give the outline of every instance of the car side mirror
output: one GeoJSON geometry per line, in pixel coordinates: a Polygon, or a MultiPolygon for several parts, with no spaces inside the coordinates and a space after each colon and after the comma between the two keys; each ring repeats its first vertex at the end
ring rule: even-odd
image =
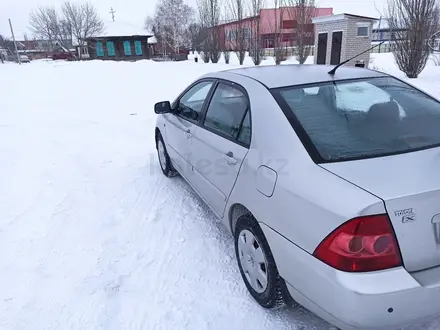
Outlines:
{"type": "Polygon", "coordinates": [[[171,113],[172,111],[171,105],[169,101],[163,101],[155,104],[154,109],[154,110],[156,114],[162,114],[171,113]]]}

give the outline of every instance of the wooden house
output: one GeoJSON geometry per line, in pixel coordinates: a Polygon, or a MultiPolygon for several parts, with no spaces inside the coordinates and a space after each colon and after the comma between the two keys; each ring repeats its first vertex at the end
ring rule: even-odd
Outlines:
{"type": "Polygon", "coordinates": [[[90,59],[95,59],[123,61],[133,61],[151,58],[151,50],[148,42],[149,38],[153,37],[153,34],[136,27],[128,23],[116,22],[110,22],[105,25],[105,32],[98,36],[86,39],[90,59]]]}

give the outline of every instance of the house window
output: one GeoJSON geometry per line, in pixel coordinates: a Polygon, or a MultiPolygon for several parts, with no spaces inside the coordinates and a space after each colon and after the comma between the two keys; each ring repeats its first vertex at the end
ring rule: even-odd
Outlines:
{"type": "Polygon", "coordinates": [[[123,46],[124,44],[124,52],[126,56],[130,56],[132,55],[131,50],[131,42],[129,41],[124,41],[123,46]]]}
{"type": "Polygon", "coordinates": [[[230,41],[230,30],[226,30],[225,35],[225,39],[226,41],[230,41]]]}
{"type": "Polygon", "coordinates": [[[99,41],[99,42],[96,43],[96,51],[97,57],[102,57],[104,56],[103,43],[99,41]]]}
{"type": "Polygon", "coordinates": [[[274,46],[274,42],[273,38],[267,38],[265,39],[264,40],[264,48],[273,48],[274,46]]]}
{"type": "Polygon", "coordinates": [[[115,51],[114,42],[112,41],[107,41],[107,52],[109,57],[111,57],[115,56],[115,51]]]}
{"type": "Polygon", "coordinates": [[[231,33],[231,40],[234,41],[236,40],[236,30],[232,30],[231,33]]]}
{"type": "Polygon", "coordinates": [[[137,56],[142,55],[142,46],[141,41],[137,40],[133,43],[135,43],[135,52],[137,56]]]}
{"type": "Polygon", "coordinates": [[[367,25],[360,25],[360,23],[357,27],[357,36],[360,37],[368,37],[369,35],[369,26],[367,25]]]}

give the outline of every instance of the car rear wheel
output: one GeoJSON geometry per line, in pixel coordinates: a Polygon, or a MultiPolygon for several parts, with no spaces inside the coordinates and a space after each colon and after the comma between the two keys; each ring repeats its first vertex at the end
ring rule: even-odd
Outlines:
{"type": "Polygon", "coordinates": [[[160,133],[159,133],[157,137],[157,149],[160,166],[164,175],[168,177],[172,177],[177,175],[177,171],[172,166],[170,158],[165,147],[165,144],[162,137],[160,133]]]}
{"type": "Polygon", "coordinates": [[[237,222],[234,237],[236,256],[241,275],[249,292],[256,301],[264,308],[278,308],[285,305],[285,300],[283,299],[282,280],[279,275],[274,259],[266,239],[260,227],[255,219],[252,215],[247,214],[240,217],[237,222]]]}

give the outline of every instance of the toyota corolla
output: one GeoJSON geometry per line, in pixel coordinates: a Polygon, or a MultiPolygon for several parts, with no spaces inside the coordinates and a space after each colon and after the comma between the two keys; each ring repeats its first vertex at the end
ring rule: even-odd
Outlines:
{"type": "Polygon", "coordinates": [[[194,82],[171,103],[167,101],[157,103],[154,110],[158,114],[155,137],[160,165],[164,174],[169,177],[179,174],[187,181],[233,234],[238,266],[245,284],[253,298],[264,308],[273,308],[295,301],[341,329],[389,329],[421,321],[440,314],[440,102],[428,94],[390,75],[367,69],[342,67],[335,71],[324,65],[285,65],[243,68],[207,74],[194,82]]]}

